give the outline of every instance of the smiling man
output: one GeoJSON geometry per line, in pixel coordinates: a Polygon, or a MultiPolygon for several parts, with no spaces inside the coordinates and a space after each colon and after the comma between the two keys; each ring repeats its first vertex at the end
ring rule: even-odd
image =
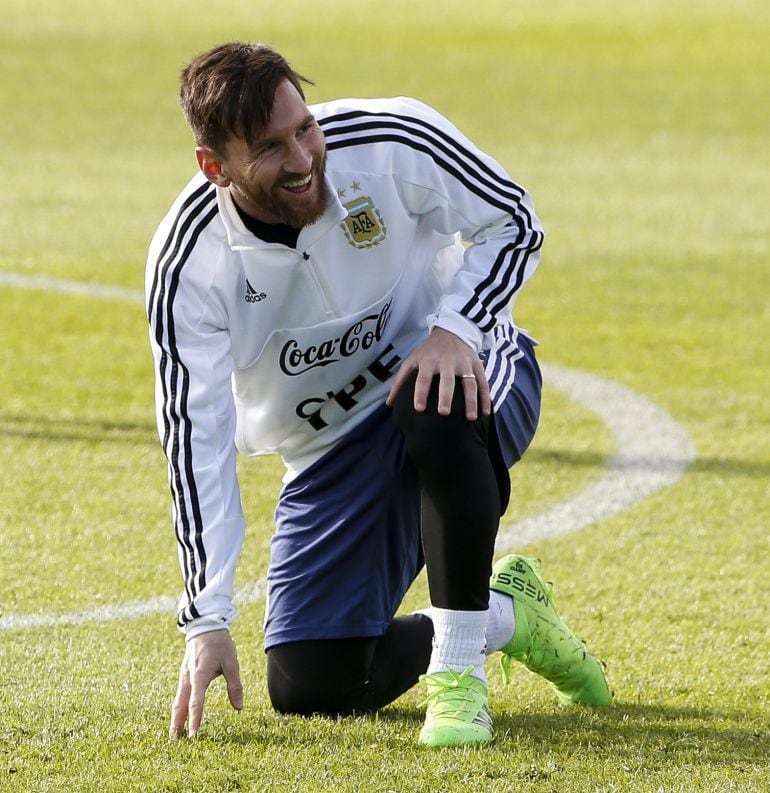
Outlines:
{"type": "Polygon", "coordinates": [[[271,548],[265,630],[269,695],[277,711],[342,715],[377,710],[423,679],[428,713],[418,741],[429,746],[476,744],[493,740],[484,663],[487,653],[501,651],[505,668],[516,659],[552,682],[561,701],[603,706],[611,699],[601,665],[561,620],[535,560],[511,554],[492,567],[496,531],[510,496],[509,467],[522,457],[538,426],[541,380],[531,340],[512,320],[514,301],[538,264],[543,233],[528,193],[436,111],[413,99],[339,100],[307,107],[301,77],[275,50],[263,45],[228,43],[196,57],[181,75],[181,105],[195,137],[199,171],[179,196],[152,239],[147,266],[147,306],[155,365],[158,431],[167,457],[179,560],[185,586],[177,618],[187,640],[169,729],[172,736],[198,733],[210,680],[224,674],[233,707],[244,705],[237,656],[230,632],[234,575],[245,532],[234,459],[236,447],[246,454],[280,453],[286,467],[271,548]],[[403,596],[424,564],[432,607],[421,613],[395,617],[403,596]]]}
{"type": "Polygon", "coordinates": [[[276,87],[274,95],[274,111],[263,136],[255,137],[250,132],[248,140],[232,134],[227,140],[217,142],[217,151],[208,146],[197,146],[196,153],[201,171],[215,184],[232,190],[233,200],[245,214],[268,224],[283,224],[299,229],[318,220],[327,206],[327,197],[324,185],[325,149],[323,133],[306,106],[299,89],[287,79],[276,87]]]}

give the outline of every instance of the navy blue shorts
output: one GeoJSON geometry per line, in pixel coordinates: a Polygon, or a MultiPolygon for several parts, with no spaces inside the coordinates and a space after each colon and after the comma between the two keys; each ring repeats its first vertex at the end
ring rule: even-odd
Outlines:
{"type": "MultiPolygon", "coordinates": [[[[282,489],[275,515],[276,530],[271,545],[271,559],[268,574],[268,601],[265,628],[265,647],[303,640],[381,636],[386,630],[407,591],[423,566],[420,531],[420,489],[417,472],[407,456],[403,439],[393,420],[391,410],[384,406],[373,413],[346,438],[282,489]]],[[[503,340],[485,359],[494,405],[492,456],[505,505],[509,491],[508,470],[523,454],[534,436],[540,409],[541,377],[530,340],[520,334],[517,339],[503,340]],[[504,376],[510,380],[515,364],[515,377],[505,390],[494,389],[504,376]]]]}

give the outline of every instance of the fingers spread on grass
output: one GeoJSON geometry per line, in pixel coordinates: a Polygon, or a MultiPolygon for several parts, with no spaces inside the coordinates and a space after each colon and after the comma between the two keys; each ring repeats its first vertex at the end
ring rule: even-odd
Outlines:
{"type": "Polygon", "coordinates": [[[229,700],[234,709],[239,710],[243,709],[243,687],[241,682],[238,662],[236,657],[234,657],[227,665],[223,667],[223,672],[226,681],[229,700]]]}
{"type": "Polygon", "coordinates": [[[205,693],[212,678],[205,679],[204,677],[198,674],[193,677],[191,692],[189,701],[188,716],[188,734],[190,738],[196,738],[199,731],[203,716],[205,693]]]}
{"type": "Polygon", "coordinates": [[[188,708],[191,691],[191,686],[184,659],[180,673],[179,682],[176,694],[172,705],[171,714],[171,720],[169,730],[169,737],[172,739],[183,737],[188,714],[188,708]]]}

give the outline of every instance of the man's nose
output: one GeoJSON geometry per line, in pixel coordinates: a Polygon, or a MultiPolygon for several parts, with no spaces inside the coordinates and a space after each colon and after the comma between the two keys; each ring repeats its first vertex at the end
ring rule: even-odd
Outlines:
{"type": "Polygon", "coordinates": [[[284,166],[285,170],[293,173],[306,174],[311,168],[313,158],[311,153],[298,141],[294,140],[288,145],[284,166]]]}

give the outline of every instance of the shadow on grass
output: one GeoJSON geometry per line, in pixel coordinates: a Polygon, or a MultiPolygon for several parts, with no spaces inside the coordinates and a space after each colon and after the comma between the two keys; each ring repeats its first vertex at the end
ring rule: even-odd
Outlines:
{"type": "MultiPolygon", "coordinates": [[[[496,712],[494,716],[497,746],[513,740],[518,746],[530,742],[534,752],[546,745],[550,751],[573,751],[577,748],[621,757],[634,757],[651,752],[675,755],[690,754],[698,756],[698,762],[757,764],[764,767],[770,756],[770,726],[760,726],[758,717],[753,724],[747,724],[746,714],[736,711],[721,711],[713,709],[629,704],[613,704],[610,708],[595,709],[581,708],[550,712],[496,712]]],[[[418,729],[425,714],[420,710],[396,707],[389,707],[375,717],[384,722],[405,722],[418,729]]]]}
{"type": "MultiPolygon", "coordinates": [[[[686,463],[687,473],[715,474],[723,476],[744,476],[762,478],[770,476],[770,462],[736,458],[718,457],[698,457],[695,461],[686,463]]],[[[526,455],[526,461],[554,464],[577,468],[603,468],[613,458],[612,454],[606,455],[591,451],[579,451],[564,449],[545,449],[531,448],[526,455]]],[[[673,467],[680,468],[682,463],[678,460],[643,458],[623,460],[617,464],[628,470],[663,470],[673,467]]]]}
{"type": "MultiPolygon", "coordinates": [[[[127,443],[137,445],[157,444],[157,435],[153,422],[124,422],[95,417],[49,417],[10,414],[0,416],[0,437],[14,437],[28,440],[64,443],[81,442],[127,443]]],[[[688,466],[688,472],[733,476],[770,477],[770,463],[732,458],[699,458],[688,466]]],[[[562,449],[534,449],[527,451],[527,461],[561,465],[578,468],[604,468],[611,457],[597,452],[562,449]]],[[[677,462],[669,460],[631,460],[623,462],[624,468],[661,470],[677,462]]]]}
{"type": "Polygon", "coordinates": [[[157,436],[154,424],[149,423],[116,421],[104,418],[67,417],[46,417],[27,415],[0,415],[0,437],[10,437],[33,441],[41,441],[61,443],[82,442],[127,443],[137,445],[157,444],[157,436]]]}
{"type": "MultiPolygon", "coordinates": [[[[550,754],[596,753],[617,763],[655,762],[725,766],[765,767],[770,753],[770,730],[758,721],[748,726],[743,713],[697,708],[620,704],[604,709],[567,709],[549,712],[495,713],[496,742],[487,751],[506,752],[506,747],[530,753],[536,759],[545,749],[550,754]]],[[[375,714],[350,718],[280,716],[268,710],[251,721],[202,737],[203,742],[212,746],[220,745],[290,747],[293,752],[305,748],[314,752],[343,743],[348,751],[359,745],[368,752],[374,742],[383,751],[417,750],[416,737],[424,718],[424,710],[416,707],[391,706],[375,714]]]]}

